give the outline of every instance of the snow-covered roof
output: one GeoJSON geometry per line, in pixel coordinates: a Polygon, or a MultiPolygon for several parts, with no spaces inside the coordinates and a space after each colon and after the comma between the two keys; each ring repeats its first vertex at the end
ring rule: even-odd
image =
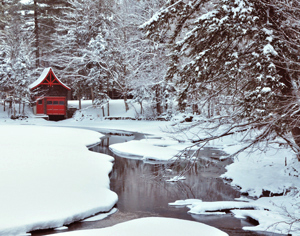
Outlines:
{"type": "Polygon", "coordinates": [[[66,88],[66,89],[71,90],[68,86],[61,82],[54,73],[51,67],[47,68],[45,68],[39,78],[31,84],[29,85],[29,89],[33,89],[39,85],[39,84],[43,82],[46,77],[49,73],[51,70],[52,72],[55,77],[60,83],[60,84],[66,88]]]}

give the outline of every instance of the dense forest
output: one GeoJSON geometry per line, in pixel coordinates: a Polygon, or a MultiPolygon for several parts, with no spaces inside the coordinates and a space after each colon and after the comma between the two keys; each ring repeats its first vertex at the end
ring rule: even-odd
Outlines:
{"type": "Polygon", "coordinates": [[[299,62],[300,4],[298,0],[219,0],[87,0],[34,0],[30,1],[2,0],[0,4],[0,86],[4,96],[8,90],[13,99],[29,101],[30,95],[27,87],[29,83],[36,79],[43,68],[52,67],[61,80],[72,87],[74,98],[92,99],[95,104],[100,104],[111,97],[124,99],[126,105],[128,97],[139,103],[147,102],[152,109],[151,117],[170,117],[176,112],[195,114],[199,115],[204,119],[198,119],[197,125],[205,127],[208,121],[217,124],[227,124],[229,128],[217,136],[226,135],[236,131],[255,130],[253,138],[247,147],[276,140],[289,145],[299,153],[300,140],[299,117],[300,113],[299,100],[299,62]]]}
{"type": "Polygon", "coordinates": [[[129,96],[142,104],[143,99],[152,102],[158,116],[167,110],[167,92],[170,88],[163,78],[167,67],[166,56],[167,47],[163,44],[145,38],[143,33],[138,27],[152,16],[163,5],[161,1],[137,1],[133,0],[119,1],[103,0],[99,1],[93,0],[84,1],[58,0],[54,1],[38,0],[24,2],[15,0],[11,1],[3,0],[1,6],[1,65],[0,69],[1,77],[1,88],[8,90],[15,99],[24,99],[29,98],[27,85],[38,77],[43,68],[52,67],[59,78],[71,87],[75,98],[92,99],[96,104],[101,103],[110,97],[117,98],[122,98],[126,101],[129,96]]]}

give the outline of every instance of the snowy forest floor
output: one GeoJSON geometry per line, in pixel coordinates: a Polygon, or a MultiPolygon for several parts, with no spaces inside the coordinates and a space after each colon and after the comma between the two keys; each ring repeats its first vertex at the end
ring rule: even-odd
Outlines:
{"type": "MultiPolygon", "coordinates": [[[[221,176],[222,178],[233,186],[239,188],[247,197],[243,198],[233,202],[220,202],[210,203],[185,199],[177,199],[181,201],[170,204],[185,205],[188,207],[191,214],[210,214],[215,211],[232,209],[232,213],[237,217],[249,217],[258,221],[259,225],[245,228],[245,230],[266,231],[287,234],[300,235],[300,184],[299,180],[300,170],[300,164],[297,160],[294,153],[286,147],[280,147],[274,143],[266,149],[244,152],[235,157],[233,164],[227,166],[227,172],[221,176]],[[254,210],[248,210],[249,207],[254,210]]],[[[197,130],[197,127],[184,133],[172,134],[168,132],[176,126],[184,126],[184,123],[179,123],[177,119],[166,121],[126,120],[125,118],[132,118],[136,117],[136,108],[131,108],[127,113],[119,101],[110,103],[110,114],[115,117],[118,117],[118,112],[123,119],[119,120],[106,120],[100,115],[103,111],[94,107],[88,106],[76,113],[73,118],[58,122],[53,122],[35,118],[31,113],[30,109],[26,109],[26,113],[29,118],[21,120],[13,120],[9,119],[7,114],[0,106],[0,125],[13,125],[26,124],[48,126],[92,127],[101,130],[119,130],[143,133],[153,135],[154,139],[127,142],[126,145],[115,145],[111,148],[118,153],[138,155],[143,159],[149,158],[159,160],[165,160],[172,157],[177,152],[191,144],[190,139],[195,135],[199,137],[208,135],[202,130],[197,130]],[[178,142],[178,140],[185,140],[185,143],[178,142]]],[[[221,149],[227,154],[231,154],[240,148],[242,144],[237,141],[240,134],[235,134],[209,143],[206,145],[221,149]]]]}

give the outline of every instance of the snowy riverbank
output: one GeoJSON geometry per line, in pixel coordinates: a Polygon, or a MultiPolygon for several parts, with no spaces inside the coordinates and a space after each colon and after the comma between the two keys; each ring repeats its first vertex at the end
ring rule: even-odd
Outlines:
{"type": "MultiPolygon", "coordinates": [[[[246,200],[249,204],[254,205],[253,210],[243,210],[242,207],[236,207],[236,204],[240,204],[241,199],[230,203],[216,203],[213,208],[217,211],[222,210],[224,205],[238,218],[249,217],[257,221],[260,225],[251,227],[245,227],[245,230],[262,231],[266,231],[287,234],[300,235],[300,225],[297,221],[300,217],[300,186],[299,182],[300,170],[300,164],[296,159],[295,155],[289,148],[280,147],[275,143],[262,151],[255,151],[244,152],[235,157],[233,164],[227,166],[227,172],[221,176],[233,186],[239,188],[242,193],[249,196],[246,200]]],[[[186,131],[185,133],[172,135],[163,131],[174,130],[175,121],[164,122],[152,121],[129,121],[127,120],[115,121],[98,120],[95,116],[91,125],[104,128],[111,128],[152,134],[154,138],[137,141],[130,141],[125,144],[115,144],[111,146],[111,149],[121,155],[136,155],[145,160],[149,159],[161,160],[165,160],[172,157],[176,151],[180,150],[191,144],[188,140],[193,138],[193,136],[200,137],[208,136],[206,131],[194,129],[190,132],[186,131]],[[186,141],[186,143],[178,143],[176,140],[186,141]]],[[[210,142],[208,145],[222,150],[230,155],[242,147],[238,141],[240,133],[210,142]]],[[[202,214],[206,209],[205,205],[210,206],[209,204],[204,204],[201,211],[197,211],[197,204],[193,204],[188,205],[192,214],[202,214]]],[[[82,119],[80,124],[88,125],[88,119],[82,119]]],[[[177,123],[181,128],[185,124],[177,123]]],[[[67,122],[75,122],[75,118],[73,121],[64,121],[67,122]]]]}
{"type": "Polygon", "coordinates": [[[118,199],[116,194],[109,190],[109,179],[108,175],[112,168],[113,157],[89,151],[86,146],[99,142],[101,135],[96,132],[79,129],[34,126],[6,125],[0,125],[0,148],[1,152],[0,161],[0,187],[1,191],[0,200],[0,235],[16,235],[38,229],[58,227],[90,216],[98,212],[108,211],[114,206],[118,199]]]}
{"type": "Polygon", "coordinates": [[[154,217],[147,218],[142,218],[133,220],[118,224],[114,226],[100,229],[88,230],[83,230],[72,232],[62,233],[58,236],[97,236],[101,235],[106,236],[166,236],[164,235],[181,236],[186,235],[193,236],[197,236],[201,231],[201,235],[210,236],[227,236],[229,235],[213,227],[200,223],[191,221],[175,219],[170,218],[154,217]]]}
{"type": "MultiPolygon", "coordinates": [[[[288,149],[283,147],[279,147],[274,144],[273,147],[263,152],[256,152],[242,153],[234,159],[234,163],[227,167],[227,172],[221,177],[228,180],[231,185],[239,188],[241,192],[249,195],[248,202],[254,210],[244,209],[238,209],[243,207],[239,207],[241,200],[222,204],[218,202],[214,204],[206,204],[200,201],[196,202],[190,202],[189,200],[187,205],[192,214],[202,214],[211,209],[218,211],[224,208],[228,209],[232,209],[232,213],[239,217],[250,217],[258,221],[260,225],[244,228],[248,230],[268,231],[296,235],[300,235],[300,226],[297,221],[300,217],[300,191],[299,177],[300,165],[296,159],[294,154],[288,149]]],[[[85,112],[91,115],[85,116],[82,110],[80,116],[76,115],[74,119],[70,119],[59,122],[54,122],[31,118],[23,121],[13,121],[3,117],[0,122],[1,125],[8,124],[30,124],[35,125],[81,127],[92,128],[102,131],[119,130],[152,134],[151,138],[138,141],[130,141],[125,145],[114,145],[110,148],[120,154],[125,155],[133,154],[145,159],[165,160],[172,157],[176,152],[191,144],[187,139],[196,134],[198,138],[208,133],[193,130],[193,133],[178,134],[172,135],[163,131],[169,130],[174,127],[175,121],[147,121],[125,120],[104,120],[96,114],[101,111],[90,110],[86,107],[85,112]],[[180,143],[175,140],[185,140],[187,143],[180,143]]],[[[237,150],[241,146],[237,141],[238,134],[226,137],[207,144],[210,146],[218,148],[230,154],[237,150]]],[[[131,111],[130,116],[135,113],[131,111]]],[[[114,110],[113,105],[110,110],[114,110]]]]}

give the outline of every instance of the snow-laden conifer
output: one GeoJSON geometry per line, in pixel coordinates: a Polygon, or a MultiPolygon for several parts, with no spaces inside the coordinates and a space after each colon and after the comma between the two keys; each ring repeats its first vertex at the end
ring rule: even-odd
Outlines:
{"type": "Polygon", "coordinates": [[[0,30],[0,52],[0,86],[2,94],[2,98],[5,104],[9,103],[9,115],[14,118],[18,115],[22,115],[23,111],[21,107],[22,102],[24,110],[24,104],[30,102],[30,94],[27,86],[31,81],[31,76],[33,72],[33,59],[32,32],[24,28],[24,19],[20,13],[20,4],[15,1],[7,2],[5,15],[5,20],[7,24],[4,28],[0,30]],[[19,103],[19,109],[16,109],[15,103],[19,103]]]}
{"type": "Polygon", "coordinates": [[[279,1],[231,0],[211,1],[192,0],[188,1],[170,1],[146,23],[141,26],[149,37],[158,40],[168,40],[172,45],[172,52],[170,56],[167,78],[175,83],[179,90],[178,101],[183,110],[192,103],[199,109],[214,100],[214,114],[208,109],[208,117],[219,115],[218,120],[232,125],[224,134],[230,133],[234,129],[254,129],[259,131],[248,147],[260,142],[281,137],[298,152],[300,143],[298,137],[299,133],[299,105],[298,93],[299,59],[299,1],[279,1]],[[289,136],[293,133],[294,140],[289,136]]]}

